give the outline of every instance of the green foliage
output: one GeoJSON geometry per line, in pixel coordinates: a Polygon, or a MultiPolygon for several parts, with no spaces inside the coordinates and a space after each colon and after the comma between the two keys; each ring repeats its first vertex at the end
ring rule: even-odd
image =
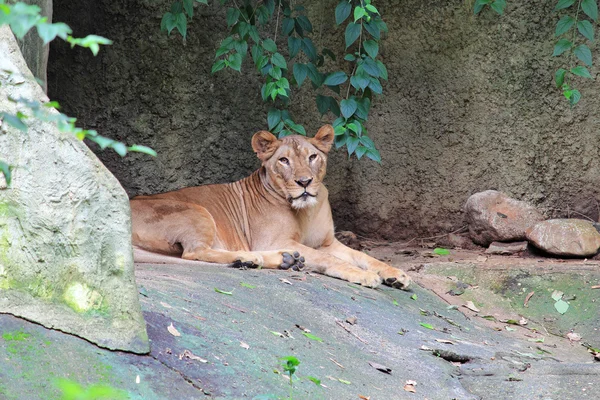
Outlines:
{"type": "Polygon", "coordinates": [[[129,395],[125,391],[114,388],[112,386],[96,384],[97,385],[91,385],[85,388],[73,381],[65,379],[61,379],[56,381],[56,386],[62,391],[61,400],[124,400],[129,398],[129,395]]]}
{"type": "MultiPolygon", "coordinates": [[[[564,56],[565,60],[562,67],[555,72],[555,85],[562,90],[563,95],[568,101],[571,107],[577,104],[581,98],[581,93],[573,87],[572,81],[577,77],[593,79],[592,75],[586,67],[576,63],[581,62],[589,67],[593,66],[592,52],[586,41],[594,43],[594,24],[598,19],[598,9],[597,0],[558,0],[553,11],[564,13],[557,22],[555,29],[555,37],[559,38],[554,47],[552,57],[564,56]]],[[[489,6],[499,14],[503,14],[506,4],[506,0],[476,0],[474,4],[474,14],[480,13],[484,7],[489,6]]]]}
{"type": "MultiPolygon", "coordinates": [[[[247,0],[230,4],[227,0],[220,0],[221,5],[228,5],[225,12],[228,34],[221,42],[216,52],[211,71],[215,73],[227,68],[240,72],[249,53],[256,69],[264,79],[261,89],[262,100],[272,104],[267,116],[268,129],[280,137],[295,134],[307,135],[305,128],[294,120],[288,110],[294,89],[309,82],[315,92],[317,110],[323,115],[327,114],[333,119],[336,130],[335,148],[346,146],[349,155],[354,154],[359,159],[365,156],[380,163],[381,157],[373,142],[368,136],[366,125],[373,95],[382,94],[383,90],[381,80],[388,80],[387,68],[378,58],[380,37],[388,30],[372,0],[341,0],[335,10],[335,23],[340,26],[346,24],[343,33],[346,53],[343,58],[349,63],[346,70],[325,71],[326,59],[336,60],[336,54],[327,48],[318,49],[310,38],[314,28],[301,5],[293,7],[289,0],[247,0]],[[277,24],[272,35],[266,29],[274,20],[277,24]],[[277,34],[283,35],[283,40],[277,41],[277,34]],[[282,43],[288,46],[283,48],[282,43]]],[[[192,17],[180,1],[174,1],[170,11],[164,15],[161,28],[169,33],[176,27],[185,39],[185,30],[179,28],[173,20],[173,15],[182,14],[192,17]]]]}
{"type": "MultiPolygon", "coordinates": [[[[6,0],[0,0],[0,26],[8,24],[17,38],[22,39],[31,29],[36,28],[39,36],[44,43],[48,43],[58,37],[71,44],[71,47],[78,46],[90,49],[95,57],[98,53],[101,45],[109,45],[113,42],[103,37],[95,35],[89,35],[83,38],[76,38],[70,35],[72,31],[70,27],[63,23],[48,23],[46,17],[42,17],[38,6],[19,2],[13,3],[6,0]]],[[[148,147],[140,145],[127,146],[120,142],[101,136],[94,130],[86,130],[75,126],[76,119],[56,111],[60,105],[56,102],[40,103],[36,101],[20,98],[15,99],[11,98],[9,100],[27,108],[31,115],[27,115],[20,111],[13,115],[6,112],[0,112],[0,126],[4,123],[13,127],[23,132],[27,132],[28,126],[26,121],[32,117],[39,121],[51,122],[56,123],[59,131],[71,133],[81,140],[87,139],[99,145],[101,149],[111,148],[120,155],[124,156],[129,152],[141,152],[149,155],[156,156],[156,152],[148,147]]],[[[12,167],[0,159],[0,171],[4,176],[6,183],[10,185],[12,178],[12,167]]],[[[15,71],[6,71],[10,73],[15,73],[15,71]]]]}

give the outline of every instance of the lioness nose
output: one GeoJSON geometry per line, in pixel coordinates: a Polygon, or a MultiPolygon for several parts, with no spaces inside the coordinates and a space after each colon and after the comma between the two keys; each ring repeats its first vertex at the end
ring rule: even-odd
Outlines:
{"type": "Polygon", "coordinates": [[[305,188],[312,182],[312,178],[304,177],[300,177],[296,182],[298,185],[304,188],[305,188]]]}

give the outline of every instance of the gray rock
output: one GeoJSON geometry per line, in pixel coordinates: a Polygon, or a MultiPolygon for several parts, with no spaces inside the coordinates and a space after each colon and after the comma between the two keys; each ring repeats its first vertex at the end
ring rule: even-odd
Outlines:
{"type": "Polygon", "coordinates": [[[494,190],[489,190],[471,195],[466,203],[464,208],[471,238],[475,243],[486,246],[495,241],[516,241],[525,239],[525,231],[536,223],[544,220],[543,216],[537,209],[525,202],[512,199],[505,194],[494,190]]]}
{"type": "MultiPolygon", "coordinates": [[[[12,186],[8,187],[0,174],[0,313],[10,313],[52,328],[77,335],[103,347],[142,353],[149,352],[148,339],[135,284],[131,240],[128,198],[118,182],[85,145],[70,134],[60,133],[54,124],[30,119],[27,133],[20,132],[4,122],[0,128],[0,159],[13,166],[12,186]]],[[[7,25],[0,28],[0,110],[13,114],[19,111],[31,116],[32,112],[22,104],[9,101],[9,97],[44,102],[48,99],[27,68],[15,39],[7,25]]]]}
{"type": "Polygon", "coordinates": [[[554,255],[565,256],[575,256],[588,257],[597,253],[600,248],[600,235],[592,223],[588,221],[577,219],[553,219],[539,223],[527,230],[527,239],[535,246],[542,250],[554,255]]]}
{"type": "Polygon", "coordinates": [[[513,242],[509,243],[497,242],[492,242],[488,248],[485,252],[486,254],[501,255],[510,255],[522,252],[527,249],[528,241],[522,241],[520,242],[513,242]]]}

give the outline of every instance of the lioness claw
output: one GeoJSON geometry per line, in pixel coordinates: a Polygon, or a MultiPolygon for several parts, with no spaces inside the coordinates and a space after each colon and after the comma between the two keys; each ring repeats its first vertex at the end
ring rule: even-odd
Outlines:
{"type": "Polygon", "coordinates": [[[304,261],[305,261],[304,257],[300,256],[299,252],[295,251],[293,255],[287,252],[282,253],[282,257],[283,261],[280,265],[280,269],[286,270],[290,268],[295,271],[299,271],[305,267],[304,261]]]}
{"type": "Polygon", "coordinates": [[[251,261],[243,262],[240,260],[236,260],[231,266],[231,267],[243,270],[252,269],[258,268],[259,266],[251,261]]]}

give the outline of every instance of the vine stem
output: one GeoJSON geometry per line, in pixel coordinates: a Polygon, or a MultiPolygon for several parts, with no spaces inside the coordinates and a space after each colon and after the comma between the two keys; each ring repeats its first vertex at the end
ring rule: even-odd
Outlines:
{"type": "Polygon", "coordinates": [[[569,58],[569,64],[572,65],[574,52],[574,48],[577,31],[578,18],[581,8],[581,6],[582,0],[579,0],[578,3],[577,10],[575,15],[575,19],[572,37],[572,45],[570,49],[569,58]]]}
{"type": "MultiPolygon", "coordinates": [[[[248,19],[244,16],[244,15],[240,10],[240,13],[244,18],[244,19],[248,24],[250,23],[248,19]]],[[[236,1],[234,0],[233,1],[234,4],[238,10],[239,11],[240,9],[236,1]]]]}
{"type": "Polygon", "coordinates": [[[275,29],[274,36],[274,42],[276,42],[277,37],[277,33],[279,21],[280,10],[281,6],[281,0],[278,5],[277,14],[275,29]]]}
{"type": "MultiPolygon", "coordinates": [[[[358,50],[359,56],[360,57],[361,50],[362,46],[362,42],[363,24],[363,20],[361,16],[361,25],[359,37],[359,46],[358,50]]],[[[352,86],[349,80],[347,91],[345,99],[347,100],[349,97],[350,88],[352,86]]],[[[357,61],[354,66],[351,76],[353,76],[357,68],[358,62],[359,61],[357,61]]],[[[362,0],[361,1],[361,6],[362,4],[362,0]]]]}

